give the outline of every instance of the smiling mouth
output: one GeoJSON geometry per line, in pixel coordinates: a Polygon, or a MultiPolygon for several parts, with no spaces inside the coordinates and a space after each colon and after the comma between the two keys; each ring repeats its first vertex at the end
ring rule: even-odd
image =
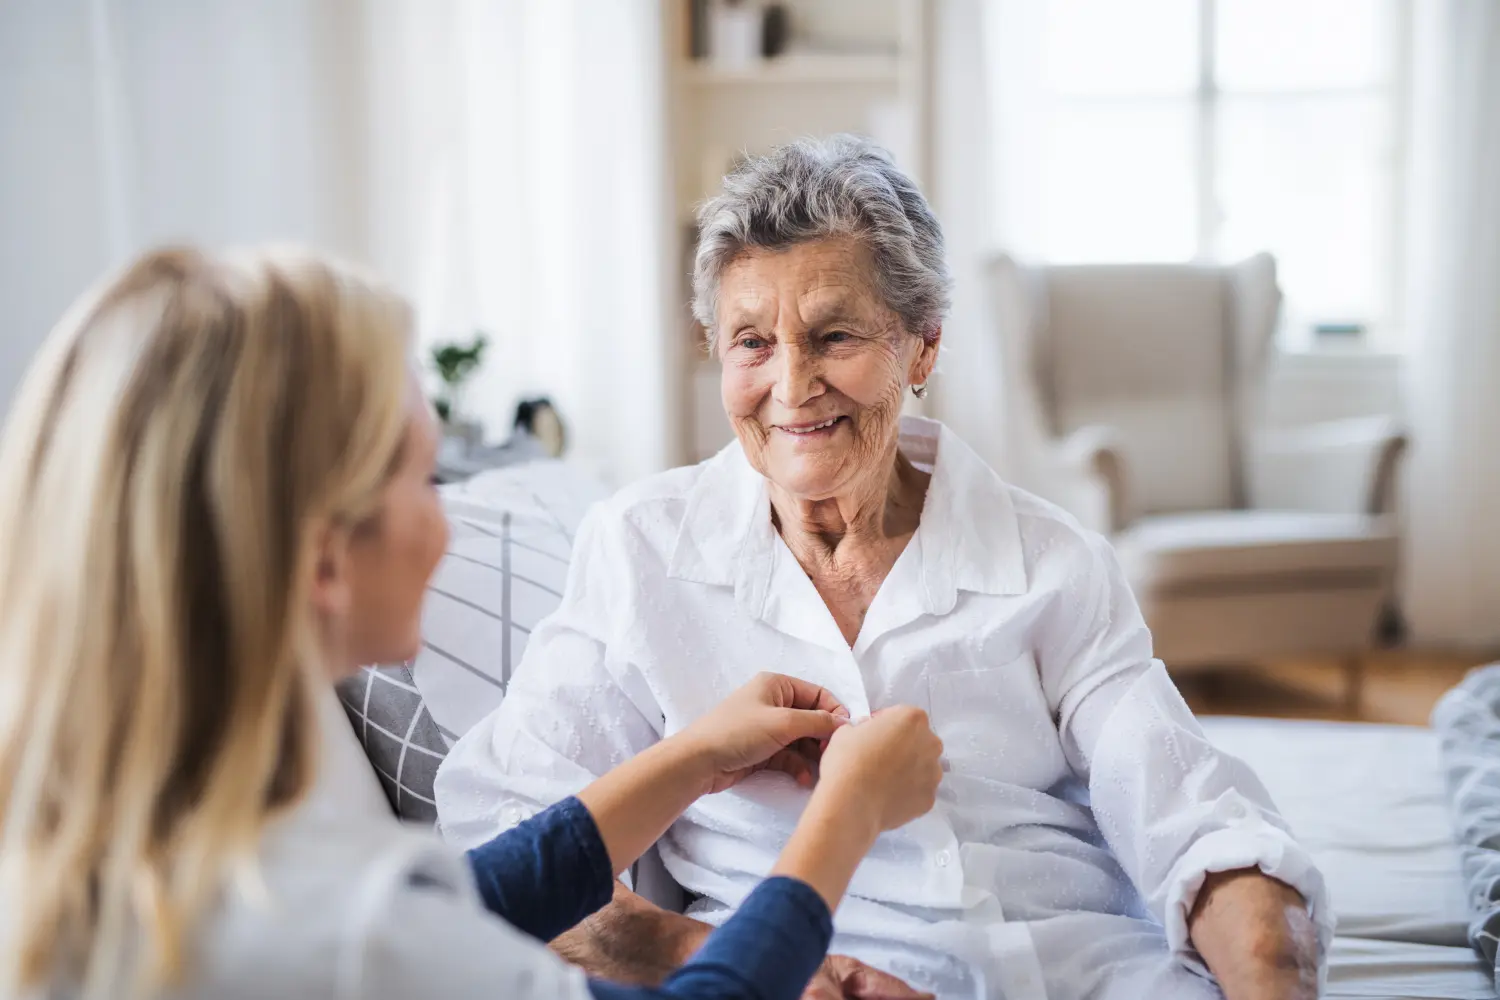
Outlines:
{"type": "Polygon", "coordinates": [[[847,420],[846,416],[840,415],[815,424],[789,425],[776,425],[777,429],[796,436],[802,437],[811,436],[832,431],[841,423],[847,420]]]}

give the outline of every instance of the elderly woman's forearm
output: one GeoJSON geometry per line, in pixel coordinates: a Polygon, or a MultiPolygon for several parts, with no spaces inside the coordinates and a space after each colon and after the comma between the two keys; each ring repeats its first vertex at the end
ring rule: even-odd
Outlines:
{"type": "Polygon", "coordinates": [[[1189,918],[1190,940],[1219,982],[1227,1000],[1256,1000],[1275,997],[1313,1000],[1317,996],[1318,936],[1304,899],[1295,889],[1254,869],[1209,874],[1205,881],[1189,918]]]}
{"type": "Polygon", "coordinates": [[[571,930],[552,941],[550,946],[555,953],[595,977],[636,984],[659,985],[696,951],[712,930],[711,925],[662,909],[616,882],[614,900],[571,930]]]}

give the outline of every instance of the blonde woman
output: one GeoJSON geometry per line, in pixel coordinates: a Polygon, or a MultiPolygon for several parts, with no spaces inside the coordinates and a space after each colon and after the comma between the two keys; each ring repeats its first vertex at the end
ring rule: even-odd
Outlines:
{"type": "Polygon", "coordinates": [[[939,777],[940,744],[917,710],[894,710],[855,727],[827,693],[794,679],[763,674],[703,719],[514,831],[461,857],[395,824],[374,830],[305,806],[318,771],[310,689],[365,662],[400,659],[416,649],[421,595],[445,544],[445,520],[430,484],[436,433],[407,364],[410,316],[402,301],[357,274],[303,255],[262,253],[220,258],[188,250],[151,253],[77,305],[46,343],[15,403],[0,448],[0,996],[229,998],[580,997],[797,997],[824,956],[832,911],[874,836],[930,809],[939,777]],[[609,901],[614,880],[693,800],[770,766],[810,785],[817,756],[822,771],[801,828],[755,900],[661,988],[590,983],[541,944],[609,901]]]}

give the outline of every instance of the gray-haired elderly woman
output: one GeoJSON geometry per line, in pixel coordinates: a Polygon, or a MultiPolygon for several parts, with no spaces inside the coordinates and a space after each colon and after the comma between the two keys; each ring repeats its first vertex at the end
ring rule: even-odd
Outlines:
{"type": "MultiPolygon", "coordinates": [[[[758,670],[782,670],[825,688],[858,718],[898,704],[920,706],[945,744],[948,771],[934,812],[878,840],[836,916],[836,951],[808,996],[910,997],[896,977],[945,997],[1094,998],[1314,997],[1333,924],[1322,880],[1251,771],[1209,744],[1168,678],[1108,543],[1052,506],[1004,483],[962,441],[934,421],[900,417],[905,392],[921,395],[937,360],[950,282],[940,227],[922,194],[882,150],[860,139],[794,142],[739,167],[700,212],[701,235],[694,275],[695,308],[722,368],[722,399],[738,440],[708,462],[640,482],[594,510],[581,530],[562,608],[534,633],[504,705],[456,746],[437,778],[441,827],[462,844],[480,843],[690,723],[758,670]]],[[[698,802],[657,845],[662,863],[691,902],[685,916],[657,909],[621,886],[611,908],[554,947],[596,973],[649,982],[684,960],[769,872],[807,800],[806,782],[770,773],[698,802]]],[[[817,747],[800,766],[815,774],[817,747]]]]}

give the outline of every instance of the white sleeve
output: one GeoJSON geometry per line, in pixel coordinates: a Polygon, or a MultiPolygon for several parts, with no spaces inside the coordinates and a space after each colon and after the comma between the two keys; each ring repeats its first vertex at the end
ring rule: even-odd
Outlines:
{"type": "Polygon", "coordinates": [[[446,757],[434,781],[440,829],[446,839],[463,849],[481,844],[553,803],[577,792],[593,780],[660,739],[663,723],[654,695],[634,667],[612,659],[610,636],[615,593],[631,570],[617,525],[604,524],[608,511],[596,507],[580,527],[562,603],[533,633],[500,707],[463,736],[446,757]]]}
{"type": "Polygon", "coordinates": [[[1052,688],[1064,749],[1074,770],[1088,783],[1092,811],[1108,845],[1166,930],[1170,947],[1184,962],[1202,968],[1189,939],[1187,920],[1207,874],[1254,867],[1296,889],[1307,901],[1320,938],[1320,977],[1335,927],[1324,881],[1306,851],[1296,842],[1261,781],[1245,762],[1217,750],[1208,740],[1159,660],[1153,658],[1150,634],[1112,549],[1102,538],[1092,536],[1071,579],[1078,581],[1078,593],[1066,603],[1080,612],[1081,622],[1057,629],[1063,639],[1042,650],[1042,676],[1061,679],[1052,688]]]}

